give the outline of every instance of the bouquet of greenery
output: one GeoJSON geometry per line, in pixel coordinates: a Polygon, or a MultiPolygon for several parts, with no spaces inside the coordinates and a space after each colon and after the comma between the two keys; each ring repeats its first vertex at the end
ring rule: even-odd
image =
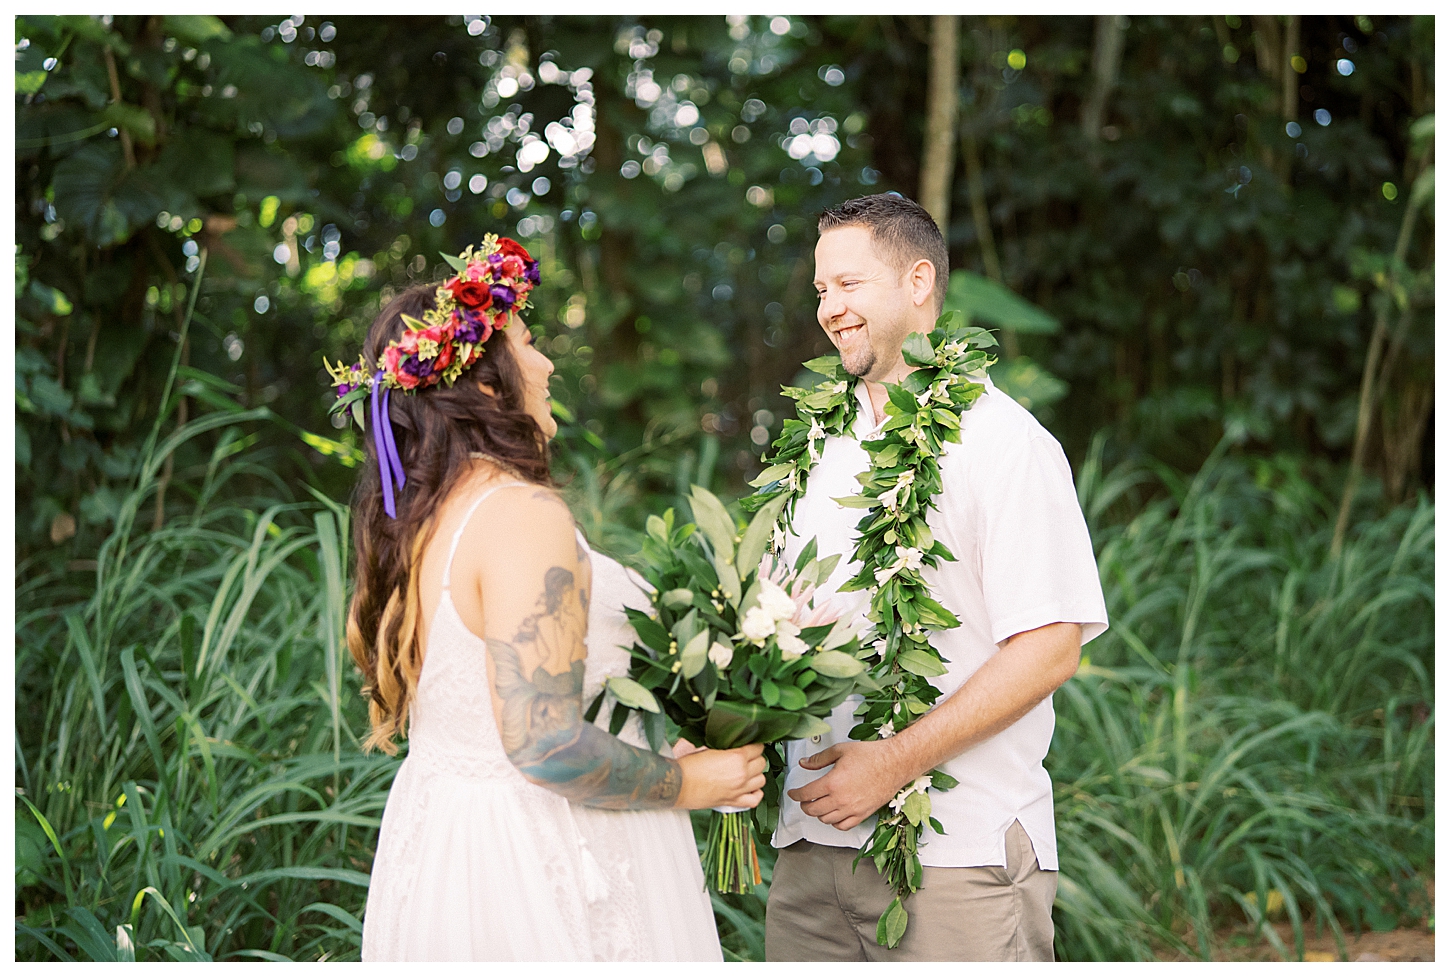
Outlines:
{"type": "MultiPolygon", "coordinates": [[[[813,606],[814,590],[835,568],[840,556],[817,559],[813,540],[790,568],[765,551],[780,508],[774,504],[765,506],[742,533],[718,498],[695,485],[690,500],[695,522],[675,527],[673,510],[647,520],[647,538],[637,563],[653,590],[650,613],[626,609],[639,639],[632,649],[629,677],[610,678],[605,689],[618,700],[610,726],[621,728],[630,708],[640,711],[649,743],[657,750],[666,736],[666,717],[679,727],[681,736],[695,745],[724,750],[756,742],[768,744],[830,732],[823,718],[867,679],[854,617],[831,604],[813,606]]],[[[717,808],[712,817],[704,863],[707,881],[719,892],[745,893],[761,881],[748,811],[717,808]]],[[[603,691],[587,713],[592,721],[603,702],[603,691]]]]}

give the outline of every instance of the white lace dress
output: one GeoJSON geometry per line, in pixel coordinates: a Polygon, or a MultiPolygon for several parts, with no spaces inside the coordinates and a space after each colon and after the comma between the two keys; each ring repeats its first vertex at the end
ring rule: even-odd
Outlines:
{"type": "MultiPolygon", "coordinates": [[[[689,819],[683,810],[614,812],[579,807],[526,780],[506,758],[495,724],[485,665],[485,643],[466,628],[452,602],[445,569],[443,592],[434,618],[410,722],[408,755],[397,772],[384,812],[364,916],[363,960],[720,961],[722,957],[689,819]]],[[[588,627],[584,701],[590,703],[608,675],[625,674],[628,653],[618,646],[634,640],[622,606],[644,606],[644,596],[618,562],[591,553],[593,581],[588,627]]],[[[646,745],[635,717],[619,736],[637,747],[646,745]]],[[[450,568],[463,528],[459,527],[446,566],[450,568]]],[[[462,523],[466,524],[489,491],[476,500],[462,523]]],[[[607,727],[607,707],[596,722],[607,727]]]]}

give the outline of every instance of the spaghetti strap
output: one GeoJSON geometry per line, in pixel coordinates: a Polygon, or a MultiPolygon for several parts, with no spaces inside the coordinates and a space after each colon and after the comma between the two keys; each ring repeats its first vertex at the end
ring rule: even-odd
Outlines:
{"type": "Polygon", "coordinates": [[[530,484],[520,481],[511,481],[492,486],[479,495],[468,509],[463,519],[454,534],[448,555],[442,582],[442,588],[445,592],[450,589],[451,567],[464,531],[479,506],[488,498],[497,491],[504,488],[515,486],[526,486],[530,484]]]}

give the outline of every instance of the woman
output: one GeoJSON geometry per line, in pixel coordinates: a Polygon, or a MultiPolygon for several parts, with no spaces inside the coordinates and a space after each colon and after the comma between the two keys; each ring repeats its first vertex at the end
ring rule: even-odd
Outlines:
{"type": "MultiPolygon", "coordinates": [[[[366,680],[373,731],[365,745],[395,752],[394,737],[407,735],[410,750],[394,781],[383,817],[363,929],[364,960],[470,960],[721,959],[686,810],[723,805],[754,807],[762,796],[764,762],[760,745],[670,757],[612,736],[582,719],[592,576],[590,553],[550,483],[546,440],[555,433],[546,383],[553,369],[518,316],[538,278],[537,265],[517,243],[491,236],[453,263],[459,274],[440,287],[414,287],[395,298],[372,324],[360,364],[331,369],[342,394],[338,408],[366,416],[370,457],[355,503],[356,588],[348,621],[348,645],[366,680]]],[[[615,564],[601,563],[621,600],[630,588],[615,564]]]]}

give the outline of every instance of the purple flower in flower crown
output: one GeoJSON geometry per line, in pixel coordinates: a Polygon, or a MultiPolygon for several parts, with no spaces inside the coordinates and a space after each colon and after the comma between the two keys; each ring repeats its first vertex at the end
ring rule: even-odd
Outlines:
{"type": "Polygon", "coordinates": [[[536,286],[540,284],[540,278],[539,263],[535,261],[526,262],[524,276],[531,284],[536,286]]]}
{"type": "Polygon", "coordinates": [[[457,309],[455,313],[456,321],[454,336],[457,341],[468,343],[477,343],[485,339],[491,330],[487,319],[482,313],[466,309],[457,309]]]}
{"type": "Polygon", "coordinates": [[[490,287],[490,292],[493,298],[495,307],[501,307],[505,309],[511,308],[516,300],[516,294],[513,288],[505,285],[495,284],[490,287]]]}

